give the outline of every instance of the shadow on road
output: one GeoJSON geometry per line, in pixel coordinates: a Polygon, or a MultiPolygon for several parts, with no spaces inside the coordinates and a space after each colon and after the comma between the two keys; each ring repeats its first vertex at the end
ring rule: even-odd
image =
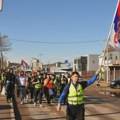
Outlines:
{"type": "Polygon", "coordinates": [[[97,114],[85,115],[86,117],[91,116],[99,116],[106,115],[115,114],[119,114],[120,112],[119,110],[118,112],[106,113],[102,114],[104,113],[99,114],[101,113],[97,114]]]}
{"type": "Polygon", "coordinates": [[[11,109],[13,108],[9,105],[0,105],[0,109],[4,110],[5,109],[11,109]]]}
{"type": "Polygon", "coordinates": [[[14,94],[13,94],[12,98],[13,102],[13,106],[15,117],[16,120],[22,120],[20,112],[18,108],[17,102],[14,94]]]}
{"type": "Polygon", "coordinates": [[[45,118],[39,119],[35,119],[38,120],[54,120],[57,119],[55,120],[59,119],[57,120],[61,119],[59,120],[67,118],[65,117],[55,117],[53,118],[47,118],[43,119],[45,118]]]}
{"type": "Polygon", "coordinates": [[[5,118],[4,116],[4,118],[0,118],[0,120],[10,120],[15,118],[13,117],[14,118],[9,117],[11,118],[7,117],[5,118]]]}
{"type": "MultiPolygon", "coordinates": [[[[85,102],[85,104],[99,104],[108,103],[108,99],[105,98],[95,97],[88,96],[84,98],[85,102]]],[[[109,99],[109,103],[111,103],[117,101],[117,99],[109,99]]]]}

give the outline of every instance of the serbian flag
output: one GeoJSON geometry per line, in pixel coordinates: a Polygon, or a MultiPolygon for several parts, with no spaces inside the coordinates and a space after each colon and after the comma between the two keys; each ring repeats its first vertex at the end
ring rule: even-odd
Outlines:
{"type": "Polygon", "coordinates": [[[118,0],[118,2],[115,13],[112,24],[110,33],[109,38],[110,43],[115,49],[120,50],[120,0],[118,0]]]}
{"type": "Polygon", "coordinates": [[[29,66],[25,60],[21,60],[21,65],[24,67],[28,67],[29,66]]]}

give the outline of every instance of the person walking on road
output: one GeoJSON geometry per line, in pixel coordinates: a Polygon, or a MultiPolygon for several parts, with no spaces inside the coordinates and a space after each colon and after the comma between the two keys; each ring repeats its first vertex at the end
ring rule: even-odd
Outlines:
{"type": "Polygon", "coordinates": [[[97,78],[101,68],[99,68],[96,72],[94,76],[89,80],[88,81],[84,81],[78,82],[79,78],[79,73],[77,72],[73,72],[71,76],[71,82],[65,86],[65,87],[62,93],[59,98],[57,107],[57,111],[60,111],[61,109],[61,105],[62,101],[66,95],[68,100],[67,103],[68,101],[67,105],[66,116],[67,114],[66,120],[85,120],[85,110],[84,106],[83,91],[86,87],[94,83],[97,78]]]}
{"type": "MultiPolygon", "coordinates": [[[[63,74],[61,78],[60,91],[60,95],[61,95],[63,90],[65,87],[67,83],[68,82],[66,77],[65,77],[63,74]]],[[[66,103],[66,97],[64,97],[64,101],[63,99],[64,102],[64,106],[66,103]]]]}
{"type": "Polygon", "coordinates": [[[33,86],[32,82],[34,79],[33,80],[34,76],[33,74],[32,76],[29,72],[27,80],[28,86],[27,85],[30,97],[30,103],[33,103],[34,93],[34,84],[33,86]]]}
{"type": "Polygon", "coordinates": [[[52,99],[54,95],[53,90],[53,84],[54,84],[52,79],[51,79],[49,74],[47,74],[47,77],[44,81],[44,87],[45,95],[47,98],[47,103],[50,104],[51,100],[52,99]]]}
{"type": "Polygon", "coordinates": [[[12,67],[9,71],[9,72],[6,73],[6,78],[5,82],[6,88],[6,98],[7,102],[11,102],[12,101],[12,97],[14,92],[15,84],[15,78],[16,80],[14,73],[13,75],[13,70],[12,67]]]}
{"type": "Polygon", "coordinates": [[[20,75],[18,79],[18,83],[20,90],[21,103],[19,104],[24,104],[25,102],[26,96],[26,92],[27,82],[26,78],[24,74],[24,71],[22,71],[21,70],[20,75]]]}
{"type": "Polygon", "coordinates": [[[37,73],[36,77],[35,77],[33,82],[31,82],[35,85],[34,98],[34,106],[36,106],[37,102],[37,98],[39,101],[40,106],[42,109],[42,93],[43,95],[42,91],[43,92],[42,88],[43,86],[42,79],[42,75],[37,73]]]}

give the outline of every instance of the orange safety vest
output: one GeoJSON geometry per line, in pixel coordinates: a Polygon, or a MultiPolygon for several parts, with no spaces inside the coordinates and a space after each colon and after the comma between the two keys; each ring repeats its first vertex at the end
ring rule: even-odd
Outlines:
{"type": "Polygon", "coordinates": [[[50,80],[45,86],[48,88],[53,88],[53,81],[50,80]]]}

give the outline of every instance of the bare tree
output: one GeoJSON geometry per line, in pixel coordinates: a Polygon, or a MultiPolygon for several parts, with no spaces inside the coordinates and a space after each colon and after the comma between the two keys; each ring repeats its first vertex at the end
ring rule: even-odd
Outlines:
{"type": "Polygon", "coordinates": [[[9,40],[8,41],[8,36],[2,36],[0,33],[0,75],[3,71],[3,69],[4,59],[3,52],[6,52],[10,50],[11,48],[11,44],[9,40]]]}
{"type": "Polygon", "coordinates": [[[0,52],[5,52],[11,50],[11,44],[9,40],[8,41],[8,36],[1,36],[0,34],[0,52]]]}

